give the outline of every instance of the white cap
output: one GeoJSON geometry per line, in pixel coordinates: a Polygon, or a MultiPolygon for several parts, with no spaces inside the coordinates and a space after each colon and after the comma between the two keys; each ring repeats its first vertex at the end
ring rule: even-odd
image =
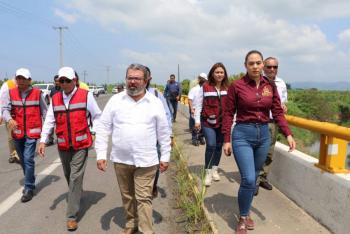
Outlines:
{"type": "Polygon", "coordinates": [[[200,72],[199,77],[206,79],[204,80],[208,80],[206,73],[201,73],[200,72]]]}
{"type": "Polygon", "coordinates": [[[25,78],[25,79],[29,79],[31,78],[31,74],[29,70],[25,68],[19,68],[16,72],[16,77],[19,76],[21,76],[25,78]]]}
{"type": "Polygon", "coordinates": [[[74,80],[72,79],[76,78],[74,69],[70,67],[63,67],[59,69],[58,74],[58,78],[60,79],[62,77],[69,78],[67,79],[74,80]]]}

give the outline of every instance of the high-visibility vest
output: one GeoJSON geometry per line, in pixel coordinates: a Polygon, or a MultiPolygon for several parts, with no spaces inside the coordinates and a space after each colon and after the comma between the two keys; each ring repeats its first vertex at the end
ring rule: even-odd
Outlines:
{"type": "Polygon", "coordinates": [[[87,101],[88,91],[78,88],[71,98],[67,109],[64,103],[62,91],[57,93],[53,95],[52,100],[53,109],[56,123],[56,131],[58,148],[65,151],[70,149],[71,147],[76,150],[87,148],[92,145],[92,137],[89,128],[87,118],[87,101]]]}
{"type": "Polygon", "coordinates": [[[41,90],[34,88],[30,91],[24,101],[22,99],[19,89],[16,87],[9,90],[11,105],[11,114],[12,118],[17,122],[17,127],[12,132],[13,138],[18,139],[25,137],[37,139],[40,138],[41,131],[42,127],[42,123],[40,107],[41,90]]]}
{"type": "Polygon", "coordinates": [[[223,89],[222,87],[220,91],[216,90],[215,86],[211,85],[207,82],[203,84],[203,102],[201,116],[201,122],[204,126],[209,127],[216,128],[221,126],[222,122],[225,105],[225,101],[227,96],[227,89],[223,89]]]}

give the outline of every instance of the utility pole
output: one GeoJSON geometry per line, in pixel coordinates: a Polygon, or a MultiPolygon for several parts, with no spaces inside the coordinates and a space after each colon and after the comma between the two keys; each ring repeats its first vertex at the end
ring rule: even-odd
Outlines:
{"type": "Polygon", "coordinates": [[[178,63],[178,75],[177,73],[178,77],[178,81],[180,84],[180,67],[178,63]]]}
{"type": "Polygon", "coordinates": [[[60,67],[63,67],[63,33],[62,33],[64,29],[68,29],[68,27],[64,26],[60,26],[56,27],[53,27],[54,30],[59,30],[59,37],[60,37],[59,41],[60,53],[60,67]]]}
{"type": "Polygon", "coordinates": [[[83,78],[84,84],[86,79],[87,74],[86,70],[84,70],[83,73],[83,78]]]}
{"type": "Polygon", "coordinates": [[[110,83],[109,82],[109,76],[110,66],[106,66],[107,78],[106,84],[110,83]]]}

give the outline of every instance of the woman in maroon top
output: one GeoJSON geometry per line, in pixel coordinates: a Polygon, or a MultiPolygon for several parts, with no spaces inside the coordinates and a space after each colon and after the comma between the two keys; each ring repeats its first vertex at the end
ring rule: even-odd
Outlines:
{"type": "Polygon", "coordinates": [[[254,229],[254,223],[249,214],[256,186],[256,180],[260,170],[264,163],[269,149],[270,139],[268,127],[269,117],[269,113],[271,110],[274,119],[286,137],[291,150],[295,150],[295,143],[285,118],[276,86],[266,78],[262,76],[263,62],[263,55],[258,51],[253,50],[247,53],[244,63],[248,73],[240,79],[235,81],[229,88],[223,122],[222,132],[224,135],[224,151],[226,155],[230,155],[232,149],[241,177],[241,182],[238,194],[238,201],[240,214],[240,218],[236,229],[236,233],[243,234],[250,230],[254,229]],[[236,124],[232,132],[232,147],[230,142],[231,130],[233,118],[236,113],[236,124]]]}

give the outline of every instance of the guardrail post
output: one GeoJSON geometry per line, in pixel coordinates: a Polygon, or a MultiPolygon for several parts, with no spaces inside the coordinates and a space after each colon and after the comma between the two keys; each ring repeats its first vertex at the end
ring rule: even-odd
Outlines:
{"type": "Polygon", "coordinates": [[[315,166],[321,169],[331,173],[350,173],[350,170],[349,170],[345,168],[346,164],[346,163],[347,141],[337,138],[321,134],[320,139],[320,144],[319,163],[315,164],[315,166]]]}

